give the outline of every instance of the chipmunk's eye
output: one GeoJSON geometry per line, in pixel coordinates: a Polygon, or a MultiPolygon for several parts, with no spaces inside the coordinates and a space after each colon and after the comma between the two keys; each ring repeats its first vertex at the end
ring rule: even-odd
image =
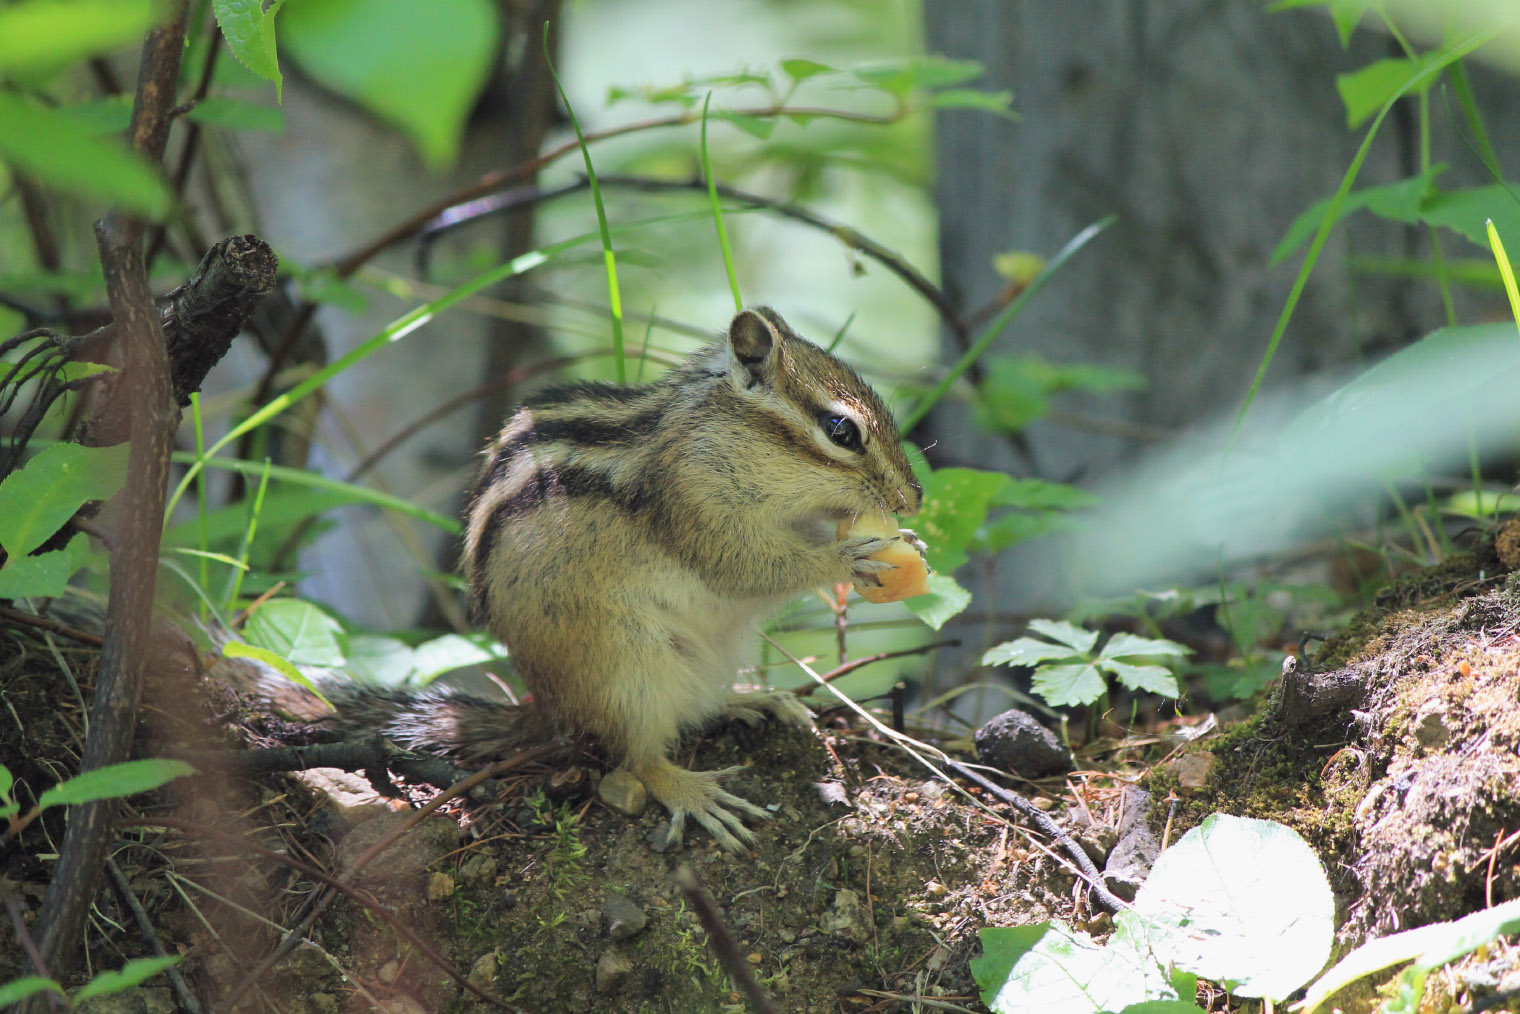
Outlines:
{"type": "Polygon", "coordinates": [[[856,423],[848,417],[837,415],[826,415],[822,420],[824,432],[832,442],[843,448],[857,452],[863,450],[863,443],[861,433],[856,423]]]}

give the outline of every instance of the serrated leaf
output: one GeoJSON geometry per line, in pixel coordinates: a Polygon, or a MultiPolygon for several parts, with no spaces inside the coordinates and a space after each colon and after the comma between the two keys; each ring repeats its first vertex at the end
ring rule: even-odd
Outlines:
{"type": "Polygon", "coordinates": [[[1102,659],[1097,663],[1100,667],[1116,676],[1122,684],[1131,689],[1153,693],[1170,698],[1177,698],[1180,693],[1176,679],[1170,670],[1163,666],[1151,665],[1137,665],[1116,661],[1112,659],[1102,659]]]}
{"type": "Polygon", "coordinates": [[[100,768],[77,775],[42,793],[37,804],[39,810],[60,805],[77,805],[102,799],[125,797],[157,788],[176,778],[194,774],[196,769],[179,759],[156,758],[124,762],[100,768]]]}
{"type": "Polygon", "coordinates": [[[154,19],[153,5],[147,0],[76,0],[66,3],[32,0],[0,7],[0,75],[25,76],[60,68],[87,56],[138,43],[154,19]]]}
{"type": "Polygon", "coordinates": [[[410,0],[304,0],[285,11],[281,26],[284,50],[324,86],[355,101],[395,125],[412,140],[431,170],[443,170],[455,161],[467,118],[490,72],[500,30],[496,6],[488,0],[433,0],[423,5],[410,0]]]}
{"type": "Polygon", "coordinates": [[[64,990],[55,980],[33,975],[23,977],[0,985],[0,1007],[18,1003],[23,999],[45,991],[52,991],[64,996],[64,990]]]}
{"type": "Polygon", "coordinates": [[[1048,661],[1069,659],[1079,657],[1070,647],[1027,637],[1023,637],[1005,642],[987,650],[981,658],[981,665],[1014,665],[1032,667],[1048,661]]]}
{"type": "Polygon", "coordinates": [[[90,554],[87,536],[81,533],[74,536],[65,548],[41,554],[9,558],[0,570],[0,599],[13,599],[27,597],[55,597],[62,594],[67,588],[69,580],[86,562],[90,554]]]}
{"type": "Polygon", "coordinates": [[[927,594],[916,596],[903,600],[908,609],[924,623],[934,630],[940,630],[946,621],[962,612],[968,607],[972,599],[971,593],[958,584],[953,577],[946,574],[930,574],[927,580],[930,590],[927,594]]]}
{"type": "Polygon", "coordinates": [[[273,133],[282,133],[284,128],[283,115],[280,109],[259,103],[236,99],[216,97],[209,97],[195,104],[185,116],[190,120],[205,125],[235,129],[256,130],[273,133]]]}
{"type": "Polygon", "coordinates": [[[277,0],[266,9],[262,0],[211,0],[215,16],[230,51],[238,63],[260,77],[275,84],[277,101],[282,100],[282,77],[278,64],[275,18],[284,0],[277,0]]]}
{"type": "Polygon", "coordinates": [[[223,656],[229,658],[247,658],[261,663],[275,670],[291,682],[307,690],[325,702],[331,703],[309,677],[289,661],[280,655],[265,648],[241,642],[232,641],[223,645],[223,656]]]}
{"type": "Polygon", "coordinates": [[[475,633],[470,635],[448,634],[416,646],[414,653],[414,663],[416,670],[416,681],[424,685],[443,674],[467,666],[502,660],[508,657],[507,649],[485,633],[475,633]]]}
{"type": "Polygon", "coordinates": [[[1223,984],[1239,996],[1282,1000],[1310,979],[1328,959],[1334,932],[1334,899],[1318,857],[1295,831],[1275,822],[1213,814],[1161,855],[1135,899],[1133,917],[1146,923],[1151,946],[1159,958],[1223,984]]]}
{"type": "Polygon", "coordinates": [[[85,502],[110,498],[124,481],[128,448],[125,444],[112,447],[86,447],[76,444],[58,443],[49,446],[0,484],[0,545],[12,560],[19,560],[40,546],[66,523],[85,502]]]}
{"type": "Polygon", "coordinates": [[[934,471],[925,487],[923,508],[913,520],[913,526],[928,545],[928,560],[934,571],[950,574],[969,559],[966,550],[977,530],[985,522],[992,500],[1010,480],[1002,473],[962,468],[946,468],[934,471]]]}
{"type": "Polygon", "coordinates": [[[791,78],[794,83],[799,83],[810,78],[821,74],[834,73],[836,69],[828,65],[804,58],[795,58],[781,61],[780,65],[782,70],[791,78]]]}
{"type": "Polygon", "coordinates": [[[1098,656],[1103,659],[1114,659],[1132,656],[1148,656],[1157,655],[1183,657],[1192,653],[1191,649],[1174,641],[1142,637],[1128,632],[1120,632],[1111,636],[1098,656]]]}
{"type": "Polygon", "coordinates": [[[1100,699],[1106,691],[1106,681],[1093,663],[1047,666],[1036,670],[1031,686],[1032,691],[1053,707],[1084,705],[1100,699]]]}
{"type": "Polygon", "coordinates": [[[946,89],[929,93],[928,102],[929,108],[940,109],[965,108],[986,111],[1010,120],[1019,119],[1010,107],[1013,100],[1013,92],[1009,90],[991,92],[972,89],[946,89]]]}
{"type": "Polygon", "coordinates": [[[157,170],[114,139],[94,137],[59,112],[25,100],[12,93],[0,92],[0,160],[30,175],[46,185],[69,194],[108,201],[153,220],[163,219],[173,204],[172,194],[157,170]]]}
{"type": "Polygon", "coordinates": [[[775,128],[775,120],[771,118],[765,118],[729,112],[716,112],[709,115],[709,119],[728,122],[745,133],[762,140],[769,139],[775,128]]]}
{"type": "Polygon", "coordinates": [[[332,667],[344,664],[347,651],[347,635],[337,620],[312,603],[296,599],[274,599],[265,603],[250,616],[244,628],[245,636],[249,644],[269,650],[297,667],[303,665],[332,667]]]}
{"type": "Polygon", "coordinates": [[[119,970],[103,972],[81,987],[73,999],[77,1003],[92,997],[118,993],[134,987],[180,961],[179,956],[165,955],[131,960],[119,970]]]}
{"type": "Polygon", "coordinates": [[[1077,653],[1084,655],[1091,652],[1098,637],[1098,633],[1067,622],[1047,619],[1032,619],[1028,625],[1031,630],[1071,648],[1077,653]]]}

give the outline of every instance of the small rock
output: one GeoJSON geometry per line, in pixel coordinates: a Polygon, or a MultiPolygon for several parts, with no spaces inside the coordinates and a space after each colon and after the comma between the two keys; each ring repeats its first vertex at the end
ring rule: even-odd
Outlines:
{"type": "Polygon", "coordinates": [[[648,792],[643,783],[626,770],[617,769],[605,775],[600,781],[597,792],[602,802],[617,812],[633,817],[641,816],[648,807],[648,792]]]}
{"type": "Polygon", "coordinates": [[[823,914],[819,921],[819,928],[825,932],[849,934],[855,929],[861,907],[860,896],[850,889],[840,889],[836,893],[831,909],[823,914]]]}
{"type": "Polygon", "coordinates": [[[387,985],[391,985],[395,983],[400,973],[400,966],[398,961],[394,959],[385,962],[378,970],[376,974],[380,982],[387,985]]]}
{"type": "Polygon", "coordinates": [[[1123,809],[1118,841],[1109,853],[1107,863],[1103,869],[1104,883],[1115,895],[1126,901],[1133,901],[1138,889],[1148,876],[1153,865],[1160,853],[1160,845],[1154,833],[1149,829],[1147,818],[1153,803],[1149,793],[1132,786],[1125,790],[1123,809]]]}
{"type": "Polygon", "coordinates": [[[849,801],[844,785],[837,781],[821,781],[814,784],[821,801],[828,805],[848,805],[849,801]]]}
{"type": "Polygon", "coordinates": [[[934,880],[929,880],[925,885],[926,892],[932,896],[939,897],[943,896],[948,892],[948,888],[944,885],[934,880]]]}
{"type": "Polygon", "coordinates": [[[979,758],[984,764],[1031,779],[1069,772],[1076,767],[1072,756],[1055,735],[1030,714],[1019,709],[1010,709],[988,721],[975,735],[979,758]]]}
{"type": "Polygon", "coordinates": [[[474,987],[483,991],[489,991],[495,983],[498,974],[499,964],[498,956],[495,950],[482,955],[474,962],[468,975],[468,982],[474,987]]]}
{"type": "Polygon", "coordinates": [[[1414,732],[1416,739],[1421,746],[1427,749],[1440,748],[1450,741],[1450,731],[1447,725],[1445,709],[1440,700],[1432,700],[1422,706],[1416,717],[1414,732]]]}
{"type": "Polygon", "coordinates": [[[429,901],[440,901],[445,900],[453,896],[455,892],[455,882],[452,876],[446,873],[435,872],[428,875],[426,886],[426,895],[429,901]]]}
{"type": "Polygon", "coordinates": [[[751,965],[759,965],[764,961],[763,953],[758,951],[748,953],[747,960],[751,965]]]}
{"type": "Polygon", "coordinates": [[[460,871],[460,877],[468,886],[482,888],[494,886],[497,870],[497,864],[495,858],[487,855],[477,855],[472,857],[463,864],[460,871]]]}
{"type": "Polygon", "coordinates": [[[604,995],[609,995],[618,991],[629,978],[633,970],[633,964],[628,958],[613,950],[609,950],[601,955],[595,968],[595,985],[598,992],[604,995]]]}
{"type": "Polygon", "coordinates": [[[612,940],[619,941],[629,938],[644,929],[649,920],[644,910],[624,896],[615,892],[609,894],[603,906],[603,912],[608,934],[612,940]]]}
{"type": "Polygon", "coordinates": [[[1199,751],[1179,757],[1169,765],[1171,770],[1178,780],[1179,790],[1186,794],[1194,793],[1207,785],[1217,761],[1214,755],[1207,751],[1199,751]]]}

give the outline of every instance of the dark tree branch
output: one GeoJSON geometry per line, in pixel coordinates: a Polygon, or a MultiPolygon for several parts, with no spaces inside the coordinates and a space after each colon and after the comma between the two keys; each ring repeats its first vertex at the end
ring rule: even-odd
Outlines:
{"type": "MultiPolygon", "coordinates": [[[[99,442],[130,440],[127,484],[116,499],[119,509],[118,544],[111,558],[105,641],[81,762],[82,772],[127,760],[132,747],[145,670],[161,528],[176,411],[171,401],[169,371],[160,319],[148,284],[141,246],[143,223],[114,211],[96,225],[97,242],[124,367],[112,384],[115,403],[126,410],[93,429],[99,442]]],[[[52,973],[61,979],[70,971],[79,937],[102,874],[117,816],[116,799],[71,807],[64,842],[42,906],[38,927],[39,948],[52,973]]],[[[144,43],[129,135],[134,150],[154,163],[162,160],[184,39],[186,0],[171,0],[162,23],[149,31],[144,43]]]]}

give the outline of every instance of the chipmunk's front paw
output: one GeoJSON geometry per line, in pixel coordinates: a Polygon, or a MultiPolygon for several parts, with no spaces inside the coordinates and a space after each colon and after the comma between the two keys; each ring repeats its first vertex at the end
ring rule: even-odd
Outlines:
{"type": "Polygon", "coordinates": [[[752,820],[766,820],[770,815],[767,811],[723,789],[718,780],[741,769],[736,767],[713,771],[693,771],[678,767],[666,758],[629,769],[645,784],[651,795],[671,812],[669,830],[657,848],[661,851],[683,841],[686,820],[689,816],[711,834],[724,849],[733,852],[743,851],[744,845],[754,841],[754,834],[743,822],[741,815],[752,820]]]}
{"type": "Polygon", "coordinates": [[[870,585],[879,584],[878,575],[892,569],[896,565],[890,562],[871,558],[873,554],[878,554],[901,539],[895,537],[876,535],[858,535],[841,541],[840,549],[852,570],[852,580],[870,585]]]}
{"type": "Polygon", "coordinates": [[[735,692],[731,694],[722,712],[722,717],[742,721],[751,726],[755,726],[766,720],[775,720],[791,727],[810,730],[814,727],[812,714],[795,694],[785,691],[764,690],[747,692],[735,692]]]}

